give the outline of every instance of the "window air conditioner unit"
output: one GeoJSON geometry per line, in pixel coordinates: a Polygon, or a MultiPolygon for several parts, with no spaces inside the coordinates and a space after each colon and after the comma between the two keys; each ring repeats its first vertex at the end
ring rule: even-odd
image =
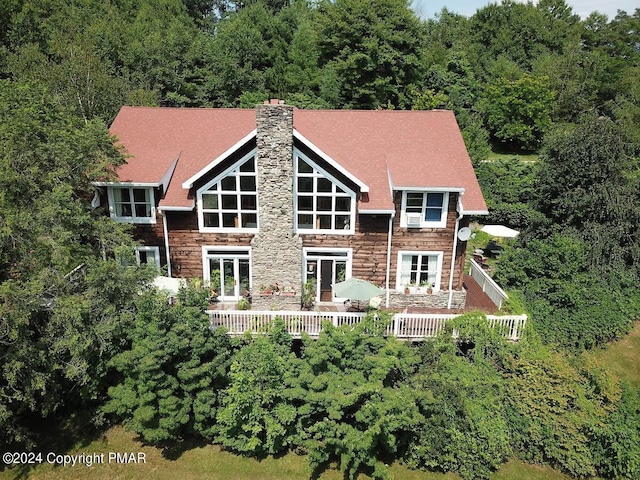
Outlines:
{"type": "Polygon", "coordinates": [[[407,213],[406,215],[406,219],[407,227],[420,227],[421,225],[421,214],[419,213],[407,213]]]}

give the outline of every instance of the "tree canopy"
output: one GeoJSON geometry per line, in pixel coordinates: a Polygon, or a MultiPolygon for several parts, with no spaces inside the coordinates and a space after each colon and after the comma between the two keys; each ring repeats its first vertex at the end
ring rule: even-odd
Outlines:
{"type": "Polygon", "coordinates": [[[332,461],[351,479],[363,471],[385,478],[385,462],[398,459],[416,468],[455,471],[465,478],[485,478],[510,456],[555,465],[571,475],[638,478],[640,403],[637,390],[620,384],[580,356],[565,359],[567,349],[577,353],[623,335],[640,312],[638,247],[640,123],[640,9],[610,18],[596,12],[581,20],[564,0],[491,3],[468,18],[446,9],[430,20],[419,19],[406,0],[250,0],[5,0],[0,6],[0,445],[13,447],[37,444],[38,424],[87,411],[93,422],[120,421],[154,445],[192,438],[214,441],[238,453],[260,456],[294,450],[306,452],[316,473],[332,461]],[[326,327],[319,340],[296,344],[277,324],[268,336],[231,341],[221,331],[211,332],[203,307],[204,291],[184,289],[173,307],[148,287],[154,269],[124,267],[114,260],[116,249],[134,247],[128,231],[91,205],[96,181],[110,178],[113,168],[125,161],[105,129],[123,104],[204,107],[251,107],[271,96],[301,108],[453,109],[491,209],[490,219],[523,229],[515,249],[503,256],[494,276],[524,302],[534,326],[526,342],[514,346],[492,336],[483,317],[471,315],[448,327],[461,333],[457,341],[448,334],[419,348],[381,337],[372,318],[355,329],[326,327]],[[507,160],[485,162],[491,150],[539,155],[533,163],[507,160]],[[538,343],[538,337],[561,353],[538,343]]]}
{"type": "Polygon", "coordinates": [[[131,239],[122,226],[110,221],[101,209],[93,209],[90,205],[94,189],[90,182],[109,177],[114,166],[123,161],[104,125],[95,119],[87,123],[54,100],[43,87],[3,79],[0,84],[0,342],[2,349],[0,356],[0,442],[31,441],[27,418],[46,418],[66,409],[90,405],[105,388],[106,359],[123,347],[126,340],[126,327],[136,290],[142,287],[151,272],[127,269],[103,259],[124,243],[132,246],[131,239]]]}
{"type": "Polygon", "coordinates": [[[574,120],[587,111],[633,114],[633,69],[638,67],[637,36],[640,12],[621,12],[611,20],[596,12],[582,21],[564,0],[546,0],[535,4],[506,1],[487,5],[468,18],[444,9],[432,19],[420,20],[406,0],[364,1],[360,0],[312,1],[143,0],[139,2],[83,0],[16,0],[4,3],[0,12],[0,76],[22,82],[33,81],[44,84],[55,98],[87,121],[97,117],[110,123],[122,103],[138,105],[194,106],[246,106],[265,97],[279,97],[303,108],[439,108],[443,105],[453,109],[474,153],[486,157],[486,149],[475,149],[483,135],[478,129],[490,133],[494,147],[515,151],[538,149],[543,134],[553,124],[574,120]],[[426,101],[429,90],[438,101],[426,101]]]}

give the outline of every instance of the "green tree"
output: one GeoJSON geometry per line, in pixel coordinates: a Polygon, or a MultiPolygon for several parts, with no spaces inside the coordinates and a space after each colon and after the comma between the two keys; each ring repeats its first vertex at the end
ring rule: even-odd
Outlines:
{"type": "Polygon", "coordinates": [[[484,315],[472,313],[460,317],[447,327],[447,331],[432,342],[426,342],[420,347],[421,363],[419,371],[407,381],[415,393],[417,406],[424,419],[417,429],[415,438],[408,449],[406,460],[414,468],[443,470],[457,472],[464,478],[486,478],[504,462],[512,452],[509,422],[510,412],[506,398],[507,387],[501,371],[502,364],[512,356],[511,349],[499,333],[490,328],[484,315]],[[451,333],[454,328],[459,332],[458,339],[453,339],[451,333]]]}
{"type": "Polygon", "coordinates": [[[210,66],[206,78],[205,90],[209,101],[215,106],[237,106],[241,95],[246,92],[265,92],[275,97],[278,92],[273,90],[273,84],[280,83],[284,74],[282,68],[274,71],[277,59],[283,59],[287,45],[291,40],[291,33],[284,35],[281,24],[274,13],[262,3],[258,2],[243,9],[236,14],[222,21],[217,27],[215,36],[204,54],[204,62],[210,66]]]}
{"type": "Polygon", "coordinates": [[[564,0],[548,0],[540,2],[537,6],[530,2],[522,3],[511,0],[505,0],[500,3],[492,3],[478,10],[470,19],[469,25],[472,55],[475,61],[486,70],[492,59],[502,55],[524,71],[529,71],[534,61],[541,55],[548,53],[561,53],[566,45],[577,40],[578,33],[577,28],[579,17],[571,13],[571,9],[564,0]]]}
{"type": "Polygon", "coordinates": [[[579,44],[569,46],[562,54],[546,54],[538,57],[533,67],[534,75],[549,78],[549,87],[554,92],[555,98],[552,106],[551,115],[554,122],[575,122],[586,112],[601,106],[600,93],[603,72],[607,67],[608,60],[603,54],[586,52],[579,44]]]}
{"type": "Polygon", "coordinates": [[[447,95],[441,92],[435,92],[431,89],[427,89],[421,92],[415,89],[410,93],[414,98],[412,106],[412,110],[432,110],[438,108],[446,108],[449,101],[447,95]]]}
{"type": "Polygon", "coordinates": [[[637,48],[640,37],[640,9],[636,9],[632,16],[623,11],[619,11],[615,18],[609,22],[605,15],[594,12],[584,21],[582,31],[582,44],[589,57],[597,57],[599,68],[591,73],[596,79],[598,87],[598,103],[601,104],[614,98],[616,94],[620,92],[619,83],[621,76],[627,67],[637,66],[640,55],[637,48]]]}
{"type": "Polygon", "coordinates": [[[169,305],[165,296],[150,292],[138,297],[136,316],[129,334],[131,345],[129,350],[118,353],[109,364],[123,376],[119,383],[109,388],[109,400],[104,407],[105,413],[114,414],[123,420],[126,426],[137,433],[148,442],[156,444],[171,440],[176,440],[195,433],[210,439],[214,436],[219,392],[226,385],[228,368],[231,356],[230,340],[223,330],[212,332],[208,316],[204,311],[207,304],[208,290],[188,287],[180,290],[176,306],[169,305]]]}
{"type": "Polygon", "coordinates": [[[217,414],[219,440],[222,445],[235,451],[259,456],[281,453],[292,446],[295,436],[295,429],[298,412],[292,398],[288,394],[289,384],[299,362],[291,350],[291,340],[283,323],[278,321],[272,326],[268,337],[258,337],[251,340],[249,344],[240,349],[233,357],[229,374],[229,385],[220,395],[221,406],[217,414]]]}
{"type": "Polygon", "coordinates": [[[489,135],[487,131],[484,127],[480,115],[476,114],[467,114],[467,111],[457,115],[457,119],[461,129],[463,138],[473,166],[478,167],[482,162],[488,158],[491,153],[491,148],[489,142],[489,135]]]}
{"type": "Polygon", "coordinates": [[[510,159],[500,159],[476,164],[475,171],[488,207],[489,215],[482,220],[487,224],[504,224],[516,229],[522,229],[531,225],[540,223],[543,216],[535,207],[536,191],[538,178],[537,174],[538,164],[534,162],[523,162],[520,158],[515,157],[510,159]]]}
{"type": "Polygon", "coordinates": [[[550,116],[553,99],[553,92],[549,89],[548,78],[537,78],[526,74],[516,80],[511,80],[500,78],[486,88],[480,109],[484,112],[490,131],[495,138],[509,148],[520,150],[534,150],[538,148],[544,134],[552,124],[550,116]]]}
{"type": "Polygon", "coordinates": [[[630,153],[624,129],[610,119],[587,115],[574,127],[556,130],[546,141],[540,157],[540,171],[538,207],[552,223],[559,224],[565,229],[574,229],[590,246],[590,258],[593,266],[604,272],[614,268],[632,268],[637,271],[640,252],[637,238],[638,224],[638,186],[637,163],[630,153]]]}
{"type": "Polygon", "coordinates": [[[152,272],[119,267],[114,263],[100,260],[105,255],[112,255],[116,245],[133,243],[122,227],[108,219],[104,212],[89,207],[95,189],[90,182],[109,177],[112,168],[124,161],[105,128],[98,122],[85,123],[61,106],[42,88],[0,80],[0,253],[0,341],[3,345],[0,355],[0,410],[4,411],[0,432],[0,443],[32,442],[29,425],[58,413],[93,407],[106,388],[104,361],[121,349],[133,298],[152,272]]]}
{"type": "Polygon", "coordinates": [[[565,349],[579,351],[597,346],[619,337],[627,332],[638,309],[638,300],[634,291],[634,276],[622,271],[607,275],[592,267],[590,262],[591,246],[574,236],[555,234],[548,238],[525,241],[502,258],[494,277],[499,284],[522,291],[535,329],[545,342],[556,344],[565,349]]]}
{"type": "Polygon", "coordinates": [[[301,403],[298,408],[299,416],[297,431],[301,432],[300,441],[308,451],[310,466],[318,473],[330,462],[336,461],[340,470],[349,478],[354,478],[363,469],[373,470],[375,478],[385,478],[384,460],[403,456],[421,419],[415,404],[412,393],[404,384],[404,380],[414,372],[419,359],[408,345],[393,338],[383,339],[382,333],[388,324],[388,318],[371,315],[358,325],[341,327],[325,326],[317,341],[305,340],[301,369],[293,380],[293,391],[298,393],[301,403]]]}
{"type": "Polygon", "coordinates": [[[317,27],[320,33],[320,64],[322,68],[330,67],[337,77],[341,105],[350,108],[375,108],[389,104],[399,108],[410,108],[407,89],[410,85],[418,82],[421,75],[421,64],[420,60],[423,32],[419,21],[405,0],[385,0],[374,2],[363,0],[339,0],[335,2],[324,1],[320,5],[317,27]]]}
{"type": "Polygon", "coordinates": [[[630,154],[637,157],[640,152],[640,132],[637,127],[640,123],[640,66],[629,67],[623,71],[620,81],[620,86],[619,91],[611,107],[612,113],[623,130],[625,137],[629,139],[630,154]]]}

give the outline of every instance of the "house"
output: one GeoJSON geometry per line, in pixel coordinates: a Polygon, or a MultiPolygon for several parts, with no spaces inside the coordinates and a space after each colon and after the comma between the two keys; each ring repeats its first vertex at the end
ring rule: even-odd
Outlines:
{"type": "Polygon", "coordinates": [[[200,277],[219,290],[221,301],[237,301],[248,288],[253,294],[254,307],[299,309],[301,286],[314,278],[316,302],[345,300],[333,297],[332,284],[353,276],[366,279],[386,289],[386,306],[418,305],[435,308],[462,307],[466,295],[462,283],[466,243],[457,236],[460,229],[469,225],[470,216],[488,213],[456,120],[451,111],[396,111],[300,110],[274,99],[253,109],[210,109],[123,107],[109,130],[128,151],[128,162],[117,170],[119,182],[99,182],[114,221],[136,223],[135,234],[141,245],[135,252],[140,262],[156,263],[174,277],[200,277]],[[274,285],[287,295],[259,295],[261,289],[274,285]],[[434,293],[419,292],[418,287],[430,283],[434,293]]]}

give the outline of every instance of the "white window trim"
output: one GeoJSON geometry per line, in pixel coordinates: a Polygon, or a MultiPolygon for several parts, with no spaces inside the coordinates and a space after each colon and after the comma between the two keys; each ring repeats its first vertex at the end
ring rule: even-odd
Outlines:
{"type": "Polygon", "coordinates": [[[145,185],[125,184],[114,184],[107,187],[107,192],[110,216],[114,220],[121,223],[150,224],[156,224],[155,193],[154,188],[145,185]],[[116,214],[114,193],[113,190],[116,189],[129,189],[131,198],[133,198],[133,189],[144,189],[148,191],[151,210],[151,217],[123,216],[117,216],[116,214]]]}
{"type": "Polygon", "coordinates": [[[254,149],[221,173],[212,180],[199,189],[196,194],[197,198],[197,205],[198,225],[200,233],[254,233],[258,232],[260,222],[258,213],[259,209],[258,186],[259,188],[258,176],[257,153],[257,149],[254,149]],[[244,228],[240,227],[236,228],[226,227],[204,227],[204,218],[202,194],[209,190],[211,186],[220,181],[225,177],[238,168],[244,163],[252,157],[255,157],[254,164],[255,165],[256,189],[255,193],[256,199],[256,222],[257,226],[254,228],[244,228]]]}
{"type": "MultiPolygon", "coordinates": [[[[301,234],[321,234],[344,235],[351,235],[355,234],[356,193],[330,174],[307,156],[294,147],[294,163],[293,167],[294,175],[293,181],[294,221],[294,232],[301,234]],[[349,225],[349,229],[298,229],[298,194],[297,190],[298,168],[298,159],[301,158],[320,174],[343,190],[350,199],[350,210],[348,214],[350,218],[349,225]]],[[[337,215],[343,215],[348,212],[337,212],[333,210],[329,212],[334,218],[337,215]]],[[[314,198],[318,196],[318,192],[313,192],[314,198]]],[[[337,198],[332,192],[330,196],[337,198]]],[[[318,213],[315,210],[311,213],[318,213]]]]}
{"type": "Polygon", "coordinates": [[[399,250],[397,257],[396,280],[396,290],[399,292],[403,292],[405,288],[405,285],[401,283],[401,277],[402,255],[409,255],[436,256],[437,258],[436,275],[436,279],[435,283],[432,287],[434,291],[439,291],[441,287],[441,282],[444,252],[440,251],[423,251],[403,250],[399,250]]]}
{"type": "Polygon", "coordinates": [[[156,265],[159,269],[161,267],[160,262],[160,248],[157,246],[136,246],[135,249],[135,253],[137,264],[141,266],[140,253],[141,251],[150,252],[154,252],[154,257],[156,260],[156,265]]]}
{"type": "Polygon", "coordinates": [[[440,191],[402,190],[402,196],[400,226],[402,228],[446,228],[447,217],[449,206],[449,192],[445,191],[440,191]],[[407,214],[406,210],[407,194],[410,193],[419,193],[425,195],[429,193],[443,193],[443,203],[441,217],[439,221],[425,221],[425,216],[424,207],[421,216],[420,226],[408,226],[407,221],[407,214]]]}
{"type": "MultiPolygon", "coordinates": [[[[202,255],[203,277],[205,285],[210,286],[210,274],[208,261],[211,257],[225,259],[243,259],[248,258],[249,262],[249,290],[252,291],[253,273],[252,251],[251,247],[245,246],[224,246],[208,245],[202,247],[202,255]],[[248,253],[239,255],[235,253],[226,255],[223,253],[220,255],[209,255],[208,250],[214,250],[217,252],[230,252],[245,251],[248,253]]],[[[241,291],[239,295],[228,298],[228,300],[238,300],[243,296],[241,291]]]]}
{"type": "MultiPolygon", "coordinates": [[[[304,284],[307,280],[307,262],[309,259],[308,254],[310,253],[319,255],[312,256],[312,259],[321,260],[334,260],[340,258],[334,255],[329,255],[323,256],[322,253],[347,253],[344,257],[346,261],[345,281],[346,280],[352,277],[353,257],[353,248],[314,247],[316,248],[306,247],[303,250],[302,275],[304,284]]],[[[315,300],[318,301],[320,297],[320,282],[316,281],[316,285],[315,300]]],[[[332,297],[334,302],[343,302],[348,299],[344,297],[332,297]]],[[[320,264],[316,265],[316,279],[319,274],[320,264]]]]}

